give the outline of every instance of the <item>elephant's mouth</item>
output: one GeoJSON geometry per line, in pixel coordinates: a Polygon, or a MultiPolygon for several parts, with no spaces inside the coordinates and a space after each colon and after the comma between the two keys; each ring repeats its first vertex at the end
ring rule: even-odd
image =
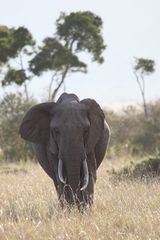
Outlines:
{"type": "MultiPolygon", "coordinates": [[[[87,187],[89,182],[89,176],[88,167],[86,159],[84,161],[83,159],[82,166],[82,170],[83,174],[82,185],[80,189],[80,191],[84,191],[87,187]]],[[[59,160],[58,165],[58,176],[60,181],[64,184],[66,184],[66,181],[63,175],[63,162],[60,158],[59,160]]],[[[70,182],[69,184],[71,185],[70,182]]]]}

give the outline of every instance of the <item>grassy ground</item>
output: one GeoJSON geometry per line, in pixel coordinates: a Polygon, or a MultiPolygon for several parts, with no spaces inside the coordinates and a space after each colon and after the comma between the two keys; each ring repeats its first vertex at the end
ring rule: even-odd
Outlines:
{"type": "Polygon", "coordinates": [[[74,240],[119,240],[123,239],[132,240],[138,239],[151,240],[156,240],[160,239],[160,183],[155,179],[146,183],[137,180],[131,181],[116,181],[110,180],[107,169],[119,164],[119,160],[112,162],[106,159],[98,171],[98,179],[96,184],[95,193],[94,205],[91,211],[89,211],[82,215],[75,209],[70,213],[65,211],[61,211],[58,207],[56,195],[52,182],[38,165],[31,164],[21,165],[0,165],[0,240],[65,240],[69,239],[74,240]]]}

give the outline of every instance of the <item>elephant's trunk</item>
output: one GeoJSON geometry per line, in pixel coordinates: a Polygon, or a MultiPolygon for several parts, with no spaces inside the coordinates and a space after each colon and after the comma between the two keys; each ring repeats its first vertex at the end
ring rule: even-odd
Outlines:
{"type": "Polygon", "coordinates": [[[62,160],[59,160],[58,167],[58,175],[60,180],[64,185],[64,193],[66,201],[71,205],[76,203],[82,200],[82,199],[80,200],[81,193],[80,192],[86,189],[88,185],[89,179],[88,168],[86,159],[82,162],[80,162],[80,165],[76,166],[73,163],[68,166],[65,166],[66,170],[66,176],[63,175],[63,172],[64,164],[62,160]]]}
{"type": "Polygon", "coordinates": [[[85,160],[86,156],[82,137],[78,135],[77,134],[77,129],[73,129],[73,130],[68,128],[65,133],[66,137],[62,138],[60,145],[59,159],[58,170],[58,175],[60,180],[64,185],[64,194],[67,202],[73,204],[74,204],[77,199],[79,200],[81,195],[82,195],[81,191],[82,191],[87,187],[88,183],[88,172],[87,161],[85,160]]]}
{"type": "MultiPolygon", "coordinates": [[[[82,191],[86,189],[88,185],[89,179],[88,167],[86,159],[85,159],[82,164],[83,179],[82,180],[83,185],[82,186],[80,189],[82,191]]],[[[66,182],[63,176],[63,163],[61,159],[59,159],[58,168],[58,175],[61,182],[65,184],[66,182]]],[[[76,185],[76,183],[75,179],[77,179],[77,174],[76,177],[73,176],[73,172],[72,174],[69,174],[69,177],[68,182],[70,183],[71,182],[75,182],[75,186],[76,185]],[[73,180],[71,179],[70,178],[74,178],[74,181],[69,181],[69,180],[73,180]],[[71,176],[73,177],[70,177],[71,176]]],[[[75,187],[73,188],[73,183],[72,185],[72,189],[76,189],[75,188],[75,187]]],[[[74,176],[75,174],[75,169],[74,171],[74,176]]],[[[78,175],[79,177],[79,172],[78,175]]]]}
{"type": "Polygon", "coordinates": [[[74,163],[70,163],[72,164],[66,166],[67,180],[67,182],[65,188],[65,198],[68,203],[72,205],[73,204],[77,203],[79,189],[80,189],[80,168],[79,164],[76,163],[76,166],[74,163]]]}
{"type": "Polygon", "coordinates": [[[76,194],[76,192],[80,186],[80,162],[79,164],[77,163],[75,164],[73,163],[71,164],[67,166],[66,165],[67,173],[67,182],[70,186],[72,191],[73,191],[74,194],[76,194]]]}

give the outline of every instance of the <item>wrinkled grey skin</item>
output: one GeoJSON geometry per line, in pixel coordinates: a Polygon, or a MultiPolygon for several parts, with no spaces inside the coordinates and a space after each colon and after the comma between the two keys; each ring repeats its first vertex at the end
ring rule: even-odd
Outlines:
{"type": "Polygon", "coordinates": [[[94,100],[86,99],[80,101],[76,95],[72,94],[63,93],[56,103],[50,102],[36,105],[27,112],[20,127],[20,133],[23,138],[33,143],[33,148],[36,156],[40,164],[47,174],[52,178],[60,201],[63,206],[65,200],[70,205],[74,205],[83,206],[87,204],[91,204],[93,200],[94,186],[96,179],[96,171],[103,159],[106,151],[109,140],[110,132],[108,125],[104,120],[104,114],[99,105],[94,100]],[[83,162],[86,158],[89,176],[89,181],[85,190],[80,190],[84,183],[84,175],[83,162]],[[63,164],[62,174],[65,181],[65,185],[60,179],[58,172],[58,166],[60,158],[63,164]]]}

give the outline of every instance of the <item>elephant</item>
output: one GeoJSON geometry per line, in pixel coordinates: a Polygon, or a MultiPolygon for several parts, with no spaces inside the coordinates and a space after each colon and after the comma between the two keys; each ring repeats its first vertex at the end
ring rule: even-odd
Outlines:
{"type": "Polygon", "coordinates": [[[49,102],[38,104],[30,108],[24,117],[20,126],[19,132],[22,138],[32,143],[33,150],[39,163],[44,170],[53,181],[55,186],[59,201],[62,207],[66,205],[70,206],[91,206],[93,202],[94,188],[94,184],[96,181],[96,172],[104,157],[107,149],[110,137],[110,129],[105,119],[104,113],[96,101],[88,98],[80,101],[78,97],[74,94],[63,93],[56,102],[49,102]]]}

